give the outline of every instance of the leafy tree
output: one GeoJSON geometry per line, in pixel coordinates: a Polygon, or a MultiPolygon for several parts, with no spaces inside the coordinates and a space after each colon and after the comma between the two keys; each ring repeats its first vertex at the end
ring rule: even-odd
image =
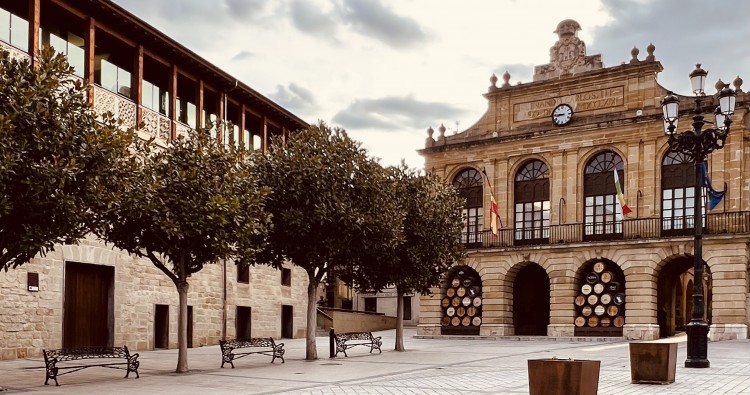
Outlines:
{"type": "Polygon", "coordinates": [[[433,175],[423,175],[402,163],[399,167],[391,167],[392,180],[397,186],[395,197],[403,224],[403,238],[396,246],[394,252],[389,252],[381,259],[372,260],[375,264],[364,266],[354,282],[360,288],[372,290],[381,290],[387,286],[395,286],[397,293],[397,325],[395,349],[403,352],[403,295],[411,292],[425,295],[430,293],[430,288],[438,285],[444,273],[455,263],[463,257],[464,248],[460,241],[462,226],[461,210],[463,203],[453,187],[444,183],[441,179],[433,175]]]}
{"type": "Polygon", "coordinates": [[[250,162],[243,160],[244,153],[223,146],[203,132],[191,132],[187,138],[180,138],[163,148],[145,149],[138,155],[141,165],[129,180],[128,188],[109,217],[108,225],[97,230],[100,237],[117,247],[138,256],[147,258],[175,284],[179,296],[177,373],[187,372],[187,310],[188,278],[206,265],[229,259],[240,265],[252,264],[254,252],[264,243],[271,216],[264,211],[263,202],[269,191],[259,187],[250,162]]]}
{"type": "Polygon", "coordinates": [[[73,76],[73,71],[62,54],[57,54],[49,47],[40,52],[38,67],[32,67],[28,60],[20,61],[11,59],[7,51],[0,51],[0,269],[7,270],[27,263],[35,256],[53,250],[56,244],[74,244],[102,221],[101,213],[105,213],[120,193],[123,177],[128,175],[134,161],[127,150],[136,137],[132,131],[122,131],[109,113],[101,124],[87,102],[84,84],[73,76]]]}
{"type": "Polygon", "coordinates": [[[316,319],[316,294],[319,283],[332,273],[334,266],[338,272],[350,272],[363,265],[369,260],[393,249],[400,233],[395,220],[396,213],[385,170],[362,149],[358,143],[350,139],[343,129],[331,128],[321,122],[295,133],[285,144],[277,140],[270,148],[266,156],[257,158],[258,173],[263,185],[270,187],[273,192],[267,201],[267,208],[273,217],[273,226],[266,247],[258,256],[258,262],[277,266],[287,259],[307,272],[309,281],[308,287],[306,360],[317,359],[315,339],[316,319]]]}

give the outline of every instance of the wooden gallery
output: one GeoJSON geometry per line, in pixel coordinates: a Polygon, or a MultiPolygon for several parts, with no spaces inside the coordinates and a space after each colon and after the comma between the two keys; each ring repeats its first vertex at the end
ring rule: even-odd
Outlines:
{"type": "MultiPolygon", "coordinates": [[[[558,41],[550,48],[550,63],[534,67],[533,82],[510,84],[511,75],[491,76],[485,114],[470,128],[447,136],[444,127],[429,129],[425,148],[419,151],[425,158],[426,170],[440,175],[465,197],[463,241],[467,248],[466,260],[448,273],[442,286],[420,300],[419,336],[458,334],[493,336],[528,335],[557,337],[580,336],[614,336],[648,340],[676,334],[695,318],[707,322],[710,340],[745,339],[748,335],[750,288],[748,281],[750,220],[750,94],[742,90],[742,78],[706,83],[705,94],[673,95],[656,80],[663,67],[655,57],[653,44],[647,46],[645,57],[634,47],[627,62],[605,68],[600,55],[587,55],[584,43],[577,36],[580,25],[568,19],[557,26],[558,41]],[[695,136],[696,116],[715,142],[705,161],[674,144],[695,136]],[[723,100],[736,101],[733,112],[718,109],[723,100]],[[498,219],[496,232],[491,229],[495,202],[498,219]],[[675,113],[665,122],[664,106],[675,113]],[[693,314],[693,304],[705,307],[693,314]]],[[[685,64],[685,77],[705,78],[704,69],[685,64]]]]}
{"type": "MultiPolygon", "coordinates": [[[[143,122],[142,136],[164,144],[191,129],[213,125],[222,120],[232,121],[233,128],[211,128],[212,134],[223,142],[265,152],[272,135],[285,136],[307,123],[115,4],[107,0],[0,0],[0,48],[16,58],[34,61],[33,56],[45,44],[66,55],[78,78],[90,83],[89,99],[98,113],[110,111],[123,120],[126,128],[143,122]]],[[[42,355],[40,350],[84,346],[126,346],[134,351],[176,347],[178,296],[171,281],[147,260],[134,258],[92,238],[75,245],[63,245],[19,268],[0,273],[0,360],[42,355]]],[[[280,270],[262,266],[240,271],[232,262],[208,266],[192,278],[188,300],[188,347],[215,344],[222,338],[275,337],[304,337],[307,277],[304,271],[291,267],[280,270]]]]}

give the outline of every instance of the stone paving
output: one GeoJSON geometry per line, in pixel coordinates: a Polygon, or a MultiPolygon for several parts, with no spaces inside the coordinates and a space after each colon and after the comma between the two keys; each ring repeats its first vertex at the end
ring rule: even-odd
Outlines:
{"type": "Polygon", "coordinates": [[[346,394],[452,394],[528,394],[527,360],[550,357],[601,360],[599,394],[649,395],[654,394],[750,394],[750,340],[709,343],[710,369],[688,369],[683,367],[686,352],[684,336],[665,340],[679,343],[676,382],[668,385],[631,384],[628,343],[624,341],[555,341],[539,337],[531,341],[482,339],[469,340],[449,339],[415,339],[413,329],[408,329],[405,339],[406,352],[393,351],[394,331],[378,332],[384,339],[383,354],[369,354],[366,348],[353,348],[347,358],[328,359],[328,339],[320,336],[317,340],[319,360],[304,361],[304,339],[284,339],[286,364],[269,364],[270,357],[253,356],[236,361],[236,369],[220,368],[219,346],[189,349],[190,373],[179,375],[172,372],[176,363],[176,350],[141,352],[141,379],[124,379],[122,372],[99,368],[93,368],[60,377],[60,387],[44,386],[44,370],[41,358],[0,362],[0,387],[5,389],[4,393],[64,394],[197,394],[288,394],[311,395],[346,394]]]}

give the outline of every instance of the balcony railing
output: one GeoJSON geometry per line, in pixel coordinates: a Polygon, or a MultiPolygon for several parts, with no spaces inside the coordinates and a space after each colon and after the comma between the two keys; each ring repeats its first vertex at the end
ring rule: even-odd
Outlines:
{"type": "MultiPolygon", "coordinates": [[[[500,229],[497,236],[493,235],[490,230],[481,230],[476,238],[477,243],[466,243],[467,248],[516,247],[534,245],[565,244],[586,242],[666,238],[691,236],[694,234],[693,217],[684,217],[684,220],[676,221],[672,218],[650,218],[628,219],[598,228],[594,225],[578,223],[574,224],[554,225],[542,228],[526,229],[500,229]]],[[[730,234],[750,234],[750,212],[737,212],[721,213],[704,215],[704,223],[703,234],[707,235],[730,234]]]]}
{"type": "Polygon", "coordinates": [[[136,123],[136,103],[129,99],[121,95],[112,92],[99,86],[94,85],[94,111],[98,114],[103,114],[109,111],[115,116],[115,119],[121,119],[123,122],[122,127],[125,129],[135,127],[136,123]]]}
{"type": "Polygon", "coordinates": [[[169,118],[162,114],[142,106],[142,114],[144,126],[143,131],[152,136],[161,139],[170,140],[171,130],[170,126],[171,122],[169,118]]]}
{"type": "Polygon", "coordinates": [[[178,121],[175,121],[176,136],[178,137],[182,136],[186,137],[188,132],[188,131],[192,129],[190,126],[178,121]]]}
{"type": "Polygon", "coordinates": [[[12,59],[23,60],[30,60],[30,55],[24,51],[21,50],[5,42],[0,40],[0,49],[5,50],[9,52],[12,59]]]}

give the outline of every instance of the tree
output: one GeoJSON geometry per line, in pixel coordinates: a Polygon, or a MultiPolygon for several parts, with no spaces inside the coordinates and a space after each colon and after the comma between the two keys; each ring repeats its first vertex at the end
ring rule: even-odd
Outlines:
{"type": "Polygon", "coordinates": [[[102,221],[101,214],[106,212],[117,198],[121,190],[122,181],[134,163],[128,149],[136,138],[133,131],[122,131],[110,114],[105,115],[101,124],[88,104],[83,83],[73,77],[73,69],[68,65],[65,56],[48,47],[40,52],[38,67],[32,67],[28,61],[11,60],[7,51],[0,51],[0,269],[8,270],[29,262],[34,256],[52,251],[56,244],[72,244],[84,237],[102,221]]]}
{"type": "Polygon", "coordinates": [[[308,287],[306,360],[318,359],[315,341],[316,317],[316,291],[321,281],[332,274],[332,268],[345,272],[353,270],[374,256],[383,256],[383,251],[392,250],[398,239],[399,230],[392,220],[396,213],[385,170],[340,128],[331,128],[321,122],[295,133],[286,143],[276,140],[266,155],[256,160],[262,184],[271,188],[272,193],[267,202],[267,208],[273,217],[273,227],[269,234],[268,243],[258,257],[258,262],[277,265],[287,260],[306,271],[309,279],[308,287]]]}
{"type": "Polygon", "coordinates": [[[400,166],[391,168],[392,180],[397,186],[395,198],[403,220],[403,238],[396,244],[395,251],[389,252],[381,259],[372,260],[373,264],[363,267],[354,282],[358,287],[373,290],[381,290],[387,286],[395,286],[397,293],[397,325],[395,350],[404,352],[403,339],[403,296],[410,292],[428,295],[432,287],[438,286],[443,275],[451,266],[463,258],[464,247],[461,243],[462,222],[461,211],[463,203],[453,187],[444,183],[440,178],[433,175],[423,175],[402,163],[400,166]]]}
{"type": "Polygon", "coordinates": [[[115,246],[137,256],[147,258],[175,284],[179,296],[177,373],[187,372],[187,295],[189,287],[188,278],[203,269],[204,265],[232,259],[238,265],[252,264],[255,251],[264,243],[271,216],[264,211],[263,202],[269,191],[259,187],[250,162],[243,160],[244,153],[225,147],[202,131],[188,133],[187,138],[180,138],[163,148],[145,149],[137,154],[142,166],[129,179],[127,194],[123,195],[108,219],[108,224],[98,229],[98,236],[115,246]]]}

